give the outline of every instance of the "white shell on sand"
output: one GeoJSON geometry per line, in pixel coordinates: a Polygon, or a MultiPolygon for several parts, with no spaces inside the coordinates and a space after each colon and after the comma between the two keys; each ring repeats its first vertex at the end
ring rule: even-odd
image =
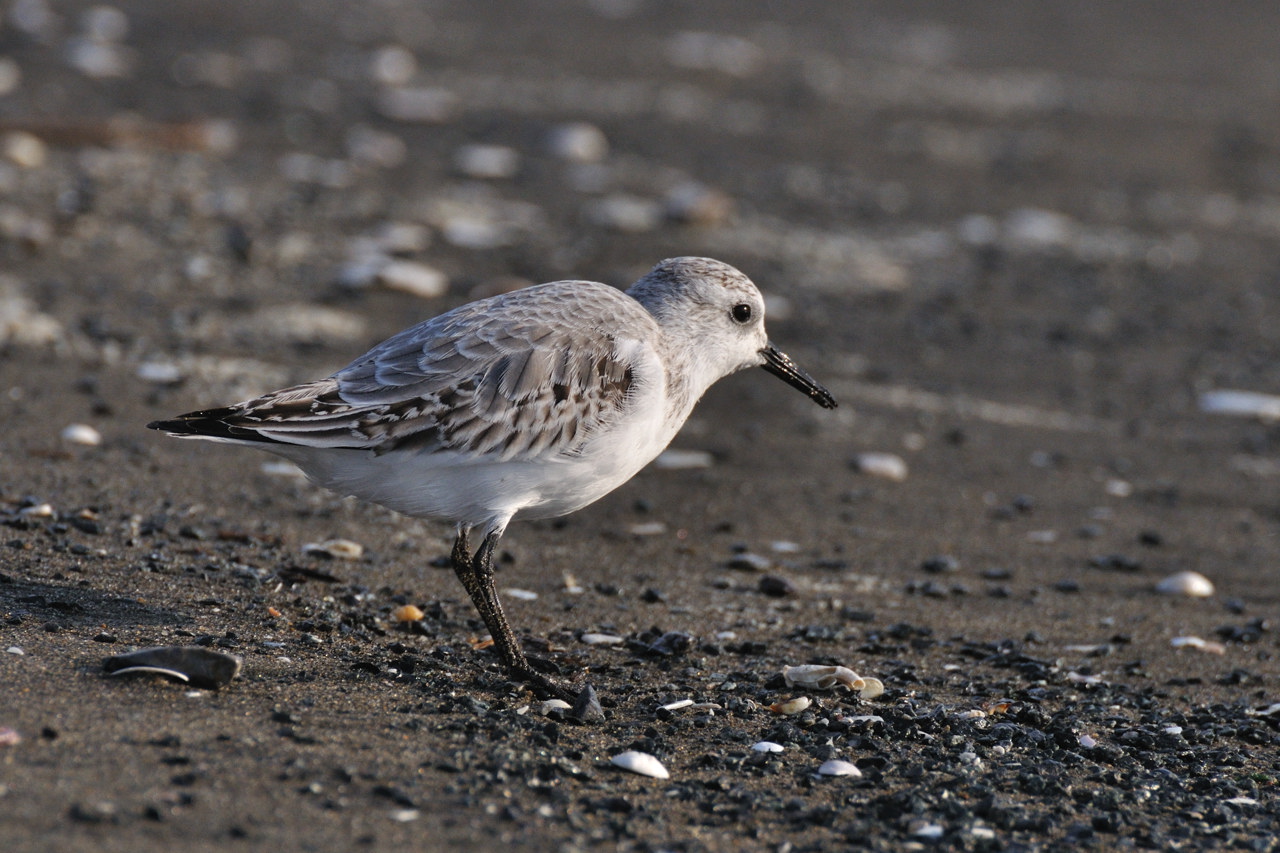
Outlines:
{"type": "Polygon", "coordinates": [[[1192,571],[1180,571],[1168,576],[1159,582],[1155,588],[1157,592],[1169,595],[1178,595],[1190,597],[1208,597],[1213,595],[1215,591],[1214,586],[1210,580],[1200,573],[1192,571]]]}
{"type": "Polygon", "coordinates": [[[620,768],[636,774],[662,779],[667,779],[671,776],[668,771],[657,758],[649,754],[633,750],[629,750],[609,759],[612,764],[620,768]]]}

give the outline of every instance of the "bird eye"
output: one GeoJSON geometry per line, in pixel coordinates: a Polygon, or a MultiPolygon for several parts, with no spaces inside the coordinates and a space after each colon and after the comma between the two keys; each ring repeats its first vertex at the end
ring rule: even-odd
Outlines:
{"type": "Polygon", "coordinates": [[[734,306],[731,310],[731,315],[734,321],[740,324],[744,324],[750,321],[752,317],[752,309],[749,304],[741,303],[734,306]]]}

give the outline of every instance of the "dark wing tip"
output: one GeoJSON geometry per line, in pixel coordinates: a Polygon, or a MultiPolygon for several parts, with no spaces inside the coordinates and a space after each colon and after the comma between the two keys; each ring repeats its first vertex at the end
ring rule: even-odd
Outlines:
{"type": "Polygon", "coordinates": [[[263,436],[253,429],[237,426],[229,420],[240,412],[236,408],[224,407],[218,409],[197,411],[181,415],[171,419],[153,421],[147,424],[147,428],[163,431],[173,436],[196,436],[229,439],[239,441],[254,441],[268,443],[276,443],[271,439],[263,436]]]}

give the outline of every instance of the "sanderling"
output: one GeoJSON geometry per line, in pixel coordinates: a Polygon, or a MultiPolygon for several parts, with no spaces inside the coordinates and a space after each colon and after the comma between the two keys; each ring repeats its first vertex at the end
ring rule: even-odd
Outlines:
{"type": "Polygon", "coordinates": [[[198,411],[147,425],[175,436],[250,445],[290,459],[318,484],[413,516],[455,523],[457,531],[451,564],[491,634],[497,652],[511,675],[548,694],[567,699],[573,693],[532,668],[505,617],[494,584],[492,558],[496,543],[512,518],[552,518],[583,508],[627,481],[669,444],[705,391],[718,379],[748,367],[762,366],[828,409],[837,406],[833,396],[768,341],[764,327],[764,301],[754,284],[737,269],[713,259],[686,257],[662,261],[626,291],[589,281],[562,281],[530,287],[467,304],[396,334],[330,377],[220,408],[198,411]]]}

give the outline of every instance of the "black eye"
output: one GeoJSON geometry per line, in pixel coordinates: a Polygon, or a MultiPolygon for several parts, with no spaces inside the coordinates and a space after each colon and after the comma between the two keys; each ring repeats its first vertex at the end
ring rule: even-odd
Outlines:
{"type": "Polygon", "coordinates": [[[749,304],[741,303],[734,306],[731,310],[731,315],[734,321],[740,324],[744,324],[750,321],[752,317],[752,309],[749,304]]]}

